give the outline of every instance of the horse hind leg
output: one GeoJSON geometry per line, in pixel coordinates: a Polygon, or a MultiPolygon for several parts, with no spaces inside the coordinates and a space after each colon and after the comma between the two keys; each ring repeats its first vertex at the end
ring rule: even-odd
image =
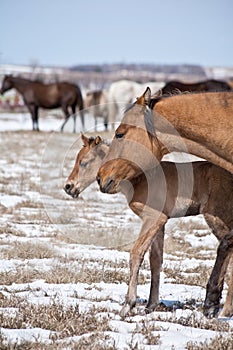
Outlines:
{"type": "Polygon", "coordinates": [[[233,316],[233,236],[232,234],[231,241],[229,244],[231,246],[230,251],[231,249],[231,259],[229,264],[230,268],[230,279],[225,303],[224,304],[222,311],[220,312],[220,316],[225,317],[229,317],[233,316]]]}
{"type": "Polygon", "coordinates": [[[82,130],[84,131],[85,130],[84,115],[85,114],[83,109],[81,109],[79,110],[80,116],[80,118],[82,126],[82,130]]]}
{"type": "MultiPolygon", "coordinates": [[[[206,296],[204,304],[204,312],[205,316],[210,317],[215,317],[219,310],[220,301],[223,287],[224,279],[229,262],[231,257],[233,253],[233,231],[229,232],[231,233],[226,234],[220,242],[217,253],[216,261],[207,285],[206,296]]],[[[227,299],[224,307],[223,312],[232,312],[233,284],[233,276],[229,287],[227,299]]]]}
{"type": "Polygon", "coordinates": [[[63,132],[64,128],[64,127],[68,121],[70,116],[68,109],[69,108],[65,105],[66,106],[62,106],[63,113],[65,114],[65,120],[62,125],[60,131],[63,132]]]}

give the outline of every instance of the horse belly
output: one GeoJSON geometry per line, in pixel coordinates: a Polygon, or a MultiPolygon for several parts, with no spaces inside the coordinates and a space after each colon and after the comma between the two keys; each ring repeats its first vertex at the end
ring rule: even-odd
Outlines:
{"type": "Polygon", "coordinates": [[[46,89],[46,90],[39,94],[38,99],[38,105],[43,108],[50,109],[57,108],[61,106],[59,99],[59,92],[56,86],[50,86],[50,87],[46,89]]]}

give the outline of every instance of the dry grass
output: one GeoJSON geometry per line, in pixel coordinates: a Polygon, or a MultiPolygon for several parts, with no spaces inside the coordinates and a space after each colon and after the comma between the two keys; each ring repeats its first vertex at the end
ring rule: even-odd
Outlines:
{"type": "Polygon", "coordinates": [[[13,242],[8,250],[7,248],[6,248],[1,251],[1,254],[4,259],[20,259],[24,260],[27,259],[40,259],[57,257],[53,248],[47,244],[39,242],[35,243],[27,242],[13,242]]]}
{"type": "Polygon", "coordinates": [[[100,323],[97,314],[103,310],[93,308],[86,313],[80,313],[78,305],[73,307],[73,306],[66,307],[60,304],[42,305],[35,306],[24,301],[21,305],[20,303],[16,312],[16,316],[6,317],[2,314],[0,314],[0,323],[3,328],[16,329],[32,328],[36,327],[44,329],[48,329],[52,332],[57,332],[51,334],[51,339],[55,340],[59,339],[92,332],[96,333],[110,330],[107,319],[102,318],[100,323]]]}
{"type": "Polygon", "coordinates": [[[218,335],[209,342],[206,342],[208,341],[198,343],[196,342],[188,342],[186,346],[186,349],[189,350],[232,350],[233,348],[233,334],[229,334],[228,336],[220,334],[221,335],[218,335]]]}
{"type": "Polygon", "coordinates": [[[27,235],[22,231],[17,229],[17,230],[13,228],[8,224],[5,225],[1,227],[0,228],[0,235],[3,234],[7,235],[11,236],[10,235],[18,237],[24,237],[27,235]]]}
{"type": "Polygon", "coordinates": [[[28,268],[26,269],[22,266],[18,266],[15,271],[8,271],[0,272],[0,279],[2,284],[6,286],[10,285],[14,283],[16,284],[25,283],[29,283],[34,281],[37,279],[42,278],[43,274],[36,270],[37,269],[28,268]]]}
{"type": "Polygon", "coordinates": [[[208,280],[210,276],[212,269],[213,268],[209,268],[204,265],[201,265],[197,267],[192,269],[188,269],[184,271],[181,269],[177,267],[173,268],[169,268],[165,266],[163,267],[163,271],[166,275],[166,278],[172,279],[171,282],[172,283],[180,284],[195,285],[205,288],[208,280]]]}

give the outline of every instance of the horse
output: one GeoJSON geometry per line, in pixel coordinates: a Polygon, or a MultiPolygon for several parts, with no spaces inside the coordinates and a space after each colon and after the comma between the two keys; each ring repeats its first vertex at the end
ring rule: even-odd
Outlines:
{"type": "Polygon", "coordinates": [[[118,80],[120,81],[113,82],[110,86],[108,92],[108,103],[109,112],[108,110],[109,117],[109,121],[111,124],[112,129],[114,129],[114,126],[117,119],[118,114],[128,106],[133,101],[136,96],[144,91],[147,86],[150,86],[153,91],[157,92],[163,85],[163,83],[157,82],[150,82],[141,84],[137,82],[128,80],[118,80]]]}
{"type": "Polygon", "coordinates": [[[74,122],[73,132],[76,132],[76,117],[75,113],[77,104],[79,107],[82,126],[84,128],[83,100],[80,88],[77,86],[68,82],[59,82],[51,84],[45,84],[41,82],[22,78],[20,77],[14,77],[11,75],[5,75],[0,92],[2,94],[11,89],[14,88],[21,94],[25,104],[31,114],[33,129],[39,131],[38,118],[38,111],[39,107],[47,109],[52,109],[61,107],[65,115],[65,120],[61,127],[61,131],[63,131],[65,125],[71,115],[73,116],[74,122]],[[71,108],[72,114],[70,113],[69,108],[71,108]]]}
{"type": "Polygon", "coordinates": [[[108,101],[107,92],[103,90],[93,90],[95,91],[91,91],[87,92],[86,97],[84,103],[84,107],[93,114],[95,121],[95,130],[96,132],[97,124],[97,117],[101,117],[104,119],[104,123],[105,129],[106,131],[108,128],[108,107],[107,103],[108,101]]]}
{"type": "Polygon", "coordinates": [[[211,79],[209,80],[203,81],[195,83],[186,83],[179,81],[170,81],[161,89],[161,93],[164,94],[173,94],[178,92],[176,91],[183,92],[205,92],[226,91],[231,91],[231,87],[227,82],[218,80],[211,79]]]}
{"type": "MultiPolygon", "coordinates": [[[[161,162],[161,169],[155,168],[132,179],[129,188],[123,184],[118,186],[118,191],[124,194],[132,211],[141,218],[143,223],[139,238],[131,251],[130,264],[130,281],[125,304],[120,315],[125,316],[136,303],[136,289],[138,272],[146,251],[150,247],[151,286],[149,299],[146,309],[146,313],[154,310],[159,300],[159,277],[163,259],[164,231],[165,224],[169,218],[192,215],[203,214],[207,223],[220,242],[217,253],[216,262],[207,286],[206,298],[204,304],[204,312],[206,316],[211,317],[215,316],[219,309],[219,304],[223,287],[223,282],[230,256],[233,251],[233,235],[229,234],[233,226],[232,212],[233,196],[231,188],[233,181],[233,175],[219,167],[207,162],[197,161],[199,162],[177,164],[169,162],[161,162]],[[177,173],[182,174],[183,187],[186,189],[181,201],[179,201],[177,188],[179,183],[177,173]],[[186,191],[189,184],[190,171],[193,175],[193,185],[192,192],[186,191]],[[152,177],[151,184],[152,196],[148,202],[148,179],[152,177]],[[148,215],[142,215],[144,205],[147,206],[148,215]],[[162,192],[166,187],[166,199],[162,192]],[[167,184],[164,188],[164,179],[167,184]],[[158,223],[158,216],[161,221],[158,223]]],[[[82,134],[83,146],[76,156],[75,164],[64,186],[65,192],[74,198],[78,197],[89,185],[95,181],[97,172],[109,149],[109,144],[102,140],[100,136],[88,138],[82,134]]],[[[221,316],[231,316],[233,312],[233,274],[228,289],[226,301],[221,316]]]]}

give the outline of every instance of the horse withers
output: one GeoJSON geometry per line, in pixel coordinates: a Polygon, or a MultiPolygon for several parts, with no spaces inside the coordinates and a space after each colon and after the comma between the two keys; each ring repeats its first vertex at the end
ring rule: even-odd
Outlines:
{"type": "MultiPolygon", "coordinates": [[[[178,217],[192,215],[203,214],[207,223],[220,242],[215,265],[208,283],[204,308],[204,314],[210,317],[217,315],[226,271],[233,248],[233,235],[229,232],[233,228],[232,213],[233,195],[231,189],[233,181],[233,176],[224,170],[212,164],[205,162],[198,162],[177,164],[169,162],[161,162],[161,168],[156,168],[131,180],[131,184],[128,188],[124,183],[118,187],[118,191],[125,195],[130,207],[143,221],[142,227],[139,237],[131,251],[130,262],[130,281],[125,305],[120,313],[124,317],[135,304],[138,272],[146,251],[150,247],[151,284],[149,300],[146,309],[147,313],[151,311],[158,305],[159,295],[159,277],[163,259],[164,227],[167,220],[172,217],[178,217]],[[183,198],[179,198],[178,186],[181,182],[184,189],[180,194],[183,198]],[[193,188],[189,191],[190,177],[192,180],[193,188]],[[147,194],[150,186],[151,194],[147,194]],[[222,211],[222,203],[226,204],[222,211]],[[147,179],[151,179],[149,185],[147,179]]],[[[74,167],[67,180],[63,190],[75,199],[94,181],[99,167],[103,162],[109,148],[109,143],[102,140],[100,136],[88,138],[82,134],[83,146],[77,155],[74,167]]],[[[226,301],[221,314],[230,317],[233,313],[233,275],[229,285],[226,301]]]]}
{"type": "Polygon", "coordinates": [[[13,75],[6,75],[3,80],[1,89],[0,90],[0,94],[3,94],[7,91],[14,88],[21,94],[25,104],[31,114],[33,129],[39,131],[38,118],[38,112],[39,108],[52,109],[61,107],[65,115],[65,120],[60,128],[62,132],[70,116],[73,116],[74,124],[73,131],[76,132],[76,106],[78,106],[82,125],[82,128],[84,128],[83,100],[80,88],[76,85],[66,82],[60,82],[49,84],[45,84],[41,82],[12,76],[13,75]]]}

